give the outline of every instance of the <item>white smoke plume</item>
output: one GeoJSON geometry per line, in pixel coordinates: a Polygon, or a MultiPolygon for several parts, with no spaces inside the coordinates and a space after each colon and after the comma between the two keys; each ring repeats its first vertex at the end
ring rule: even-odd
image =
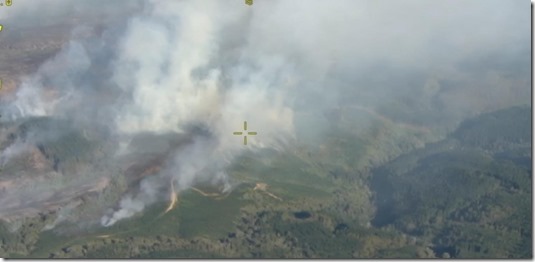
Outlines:
{"type": "MultiPolygon", "coordinates": [[[[54,57],[42,65],[36,73],[25,78],[14,96],[2,100],[0,123],[15,122],[35,117],[51,117],[67,121],[74,129],[93,134],[102,132],[119,146],[109,149],[117,158],[130,154],[144,155],[149,148],[134,149],[130,143],[139,134],[186,136],[189,140],[180,146],[162,145],[170,152],[158,174],[141,180],[138,192],[129,192],[118,204],[117,209],[104,215],[100,224],[108,226],[142,211],[145,207],[162,198],[157,190],[173,180],[178,190],[185,190],[198,180],[226,181],[225,168],[245,150],[264,148],[283,149],[288,140],[298,139],[297,112],[322,111],[351,100],[377,109],[398,101],[399,96],[408,92],[413,96],[414,90],[432,90],[424,94],[443,104],[445,115],[464,115],[508,105],[528,102],[525,86],[530,77],[517,72],[530,61],[522,58],[529,49],[529,12],[521,13],[521,4],[496,1],[492,4],[477,0],[463,2],[463,9],[446,3],[406,0],[394,3],[346,0],[326,1],[256,1],[252,7],[240,1],[131,1],[125,9],[133,9],[132,13],[122,12],[120,4],[100,0],[75,5],[73,1],[47,0],[50,17],[36,9],[32,1],[19,0],[9,15],[0,12],[0,17],[9,20],[38,15],[52,21],[54,13],[65,17],[70,12],[98,9],[109,16],[118,13],[125,17],[108,25],[103,33],[87,38],[80,37],[86,28],[82,26],[73,31],[71,41],[54,57]],[[231,134],[241,130],[246,120],[250,130],[258,132],[244,147],[240,137],[231,134]],[[487,65],[488,56],[501,60],[497,64],[487,65]],[[460,93],[478,94],[484,90],[486,96],[465,96],[460,93]],[[503,61],[503,50],[507,50],[510,61],[503,61]],[[521,68],[513,74],[506,68],[521,68]]],[[[50,134],[65,132],[57,128],[49,127],[30,140],[35,144],[50,140],[50,134]]],[[[329,128],[316,123],[312,129],[329,128]]],[[[4,151],[1,156],[12,154],[11,148],[4,151]]]]}
{"type": "MultiPolygon", "coordinates": [[[[184,128],[193,123],[207,127],[209,134],[205,137],[196,137],[191,144],[178,150],[170,163],[162,173],[176,181],[179,190],[188,189],[200,174],[212,176],[219,174],[244,147],[239,140],[230,135],[246,121],[262,135],[262,145],[275,147],[277,137],[293,135],[292,110],[284,99],[285,85],[277,83],[282,76],[273,70],[284,71],[284,61],[265,61],[246,56],[234,58],[242,61],[229,68],[224,68],[213,62],[220,59],[225,27],[234,22],[243,12],[234,12],[235,16],[221,12],[222,5],[216,2],[152,2],[151,9],[145,17],[135,18],[130,21],[124,38],[119,45],[119,53],[113,78],[116,84],[132,97],[132,103],[122,106],[116,120],[116,128],[123,134],[146,132],[158,133],[175,132],[184,132],[184,128]],[[223,84],[224,77],[230,84],[223,84]]],[[[133,198],[129,196],[121,201],[120,208],[108,219],[103,219],[103,225],[108,226],[141,210],[155,200],[146,192],[153,187],[142,185],[140,193],[133,198]]],[[[253,138],[248,145],[252,146],[259,145],[253,138]]]]}
{"type": "Polygon", "coordinates": [[[148,178],[141,182],[140,187],[140,193],[135,196],[130,195],[130,194],[123,197],[119,204],[119,209],[115,212],[111,211],[109,215],[104,215],[101,219],[101,224],[104,226],[109,226],[115,224],[118,220],[131,217],[136,214],[140,212],[144,209],[146,205],[153,203],[158,200],[158,185],[153,184],[152,179],[148,178]]]}

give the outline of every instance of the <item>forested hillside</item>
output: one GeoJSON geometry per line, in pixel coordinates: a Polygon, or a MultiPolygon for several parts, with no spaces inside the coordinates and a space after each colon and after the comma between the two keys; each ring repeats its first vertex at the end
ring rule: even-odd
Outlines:
{"type": "Polygon", "coordinates": [[[375,193],[378,211],[372,224],[377,227],[394,226],[397,230],[430,241],[438,255],[462,258],[531,258],[532,234],[531,221],[532,217],[531,136],[530,107],[514,107],[508,109],[497,111],[464,121],[456,131],[446,139],[400,157],[374,171],[371,185],[375,193]]]}
{"type": "MultiPolygon", "coordinates": [[[[424,143],[434,139],[428,132],[371,115],[376,119],[371,129],[361,134],[334,129],[330,137],[321,144],[318,152],[301,145],[285,152],[263,151],[243,157],[229,169],[229,173],[238,184],[230,194],[220,194],[213,188],[193,188],[180,193],[177,207],[165,213],[167,202],[156,203],[141,214],[106,228],[77,222],[86,214],[93,214],[102,203],[117,202],[117,195],[129,182],[116,175],[102,193],[83,196],[62,209],[0,225],[0,256],[12,257],[122,258],[126,257],[161,258],[171,257],[320,258],[427,258],[442,257],[465,258],[528,258],[532,256],[531,158],[530,107],[512,107],[466,120],[446,138],[437,142],[424,143]],[[54,229],[56,221],[62,224],[54,229]]],[[[369,114],[361,109],[355,109],[342,117],[359,117],[354,113],[369,114]]],[[[59,153],[53,143],[44,150],[51,156],[59,153]]],[[[343,125],[344,130],[352,129],[343,125]]]]}

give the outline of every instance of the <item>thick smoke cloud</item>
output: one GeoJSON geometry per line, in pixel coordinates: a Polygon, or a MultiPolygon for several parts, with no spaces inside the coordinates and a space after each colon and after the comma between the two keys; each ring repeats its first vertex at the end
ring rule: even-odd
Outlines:
{"type": "MultiPolygon", "coordinates": [[[[169,148],[170,155],[157,175],[143,180],[137,192],[130,192],[118,203],[119,208],[102,216],[102,225],[108,226],[123,218],[131,217],[162,197],[160,189],[172,181],[178,190],[185,190],[199,180],[226,182],[225,168],[246,149],[268,148],[283,149],[287,142],[299,138],[298,114],[304,112],[320,112],[350,102],[378,109],[415,90],[404,88],[410,83],[444,105],[444,114],[462,116],[519,103],[529,103],[529,48],[529,4],[518,1],[464,1],[460,3],[416,1],[410,0],[391,2],[341,0],[333,1],[257,1],[250,7],[239,1],[137,1],[128,5],[138,11],[107,27],[102,34],[89,38],[76,37],[81,32],[94,29],[81,26],[74,30],[72,40],[53,58],[43,64],[35,74],[24,77],[17,93],[3,101],[1,108],[4,123],[45,116],[68,121],[70,128],[83,132],[98,130],[121,145],[110,150],[117,159],[130,154],[142,155],[146,150],[132,148],[129,143],[139,134],[186,136],[190,138],[185,145],[169,148]],[[245,148],[233,133],[242,127],[244,121],[248,121],[250,128],[259,133],[245,148]]],[[[46,19],[52,21],[71,11],[98,10],[105,15],[122,14],[121,5],[98,2],[46,0],[46,19]]],[[[40,23],[29,18],[38,14],[33,2],[18,0],[11,14],[0,13],[0,17],[9,21],[26,17],[29,25],[40,23]]],[[[10,156],[21,151],[27,143],[42,143],[50,140],[49,134],[60,134],[65,131],[49,127],[39,136],[16,143],[2,152],[2,161],[9,161],[10,156]]],[[[321,130],[328,128],[319,124],[312,129],[321,130]]]]}

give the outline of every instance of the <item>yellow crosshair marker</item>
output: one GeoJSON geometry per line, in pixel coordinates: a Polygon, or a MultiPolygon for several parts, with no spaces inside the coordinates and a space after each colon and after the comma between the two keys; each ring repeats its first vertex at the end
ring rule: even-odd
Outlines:
{"type": "MultiPolygon", "coordinates": [[[[247,145],[247,135],[257,135],[257,132],[247,132],[245,136],[244,135],[244,140],[243,140],[244,145],[247,145]]],[[[234,135],[242,135],[245,133],[243,132],[233,132],[234,135]]],[[[247,121],[244,121],[244,131],[247,131],[247,121]]]]}

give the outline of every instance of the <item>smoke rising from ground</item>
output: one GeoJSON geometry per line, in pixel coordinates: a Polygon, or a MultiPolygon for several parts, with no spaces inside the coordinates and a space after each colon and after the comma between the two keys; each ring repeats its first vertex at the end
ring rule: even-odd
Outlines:
{"type": "MultiPolygon", "coordinates": [[[[141,11],[107,27],[102,34],[80,40],[75,32],[93,29],[80,26],[73,33],[73,39],[53,58],[43,64],[35,74],[24,78],[17,93],[6,99],[1,107],[2,122],[20,121],[32,117],[50,117],[68,121],[73,128],[81,132],[90,129],[103,131],[124,147],[114,155],[143,154],[143,149],[133,149],[127,145],[135,135],[148,133],[156,135],[179,134],[192,137],[186,145],[170,149],[171,154],[157,176],[143,179],[137,192],[128,193],[120,202],[118,209],[102,217],[101,224],[108,227],[123,218],[131,217],[162,197],[158,190],[173,181],[179,190],[187,189],[197,180],[212,180],[225,181],[225,168],[244,151],[259,148],[282,149],[288,140],[297,139],[296,112],[320,111],[338,106],[348,100],[374,108],[386,106],[408,92],[431,97],[444,105],[444,114],[460,116],[513,104],[529,103],[529,74],[522,73],[529,68],[529,20],[529,5],[514,1],[466,1],[461,3],[415,1],[409,0],[393,3],[365,1],[257,1],[250,8],[240,1],[139,1],[132,4],[141,11]],[[239,137],[233,136],[231,132],[240,131],[244,121],[248,121],[250,129],[259,133],[244,148],[239,137]]],[[[35,16],[37,11],[30,2],[18,0],[10,16],[0,12],[0,17],[9,20],[35,16]]],[[[86,3],[75,4],[71,1],[48,0],[49,13],[65,14],[66,10],[82,10],[86,3]]],[[[44,143],[48,134],[63,133],[59,128],[47,127],[31,143],[44,143]]],[[[102,13],[109,15],[123,8],[117,4],[108,5],[102,2],[102,13]]],[[[20,150],[20,145],[2,151],[3,159],[20,150]]],[[[329,127],[317,125],[315,129],[323,130],[329,127]]]]}

